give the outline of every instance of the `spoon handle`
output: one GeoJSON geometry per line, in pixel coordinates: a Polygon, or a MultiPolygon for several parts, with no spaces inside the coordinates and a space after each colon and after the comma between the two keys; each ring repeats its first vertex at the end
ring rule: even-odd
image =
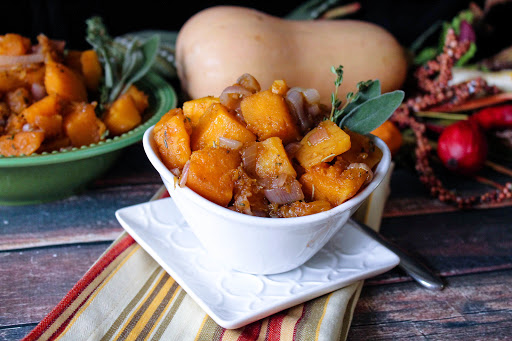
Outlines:
{"type": "Polygon", "coordinates": [[[381,244],[397,255],[400,260],[398,266],[404,270],[409,275],[420,284],[428,289],[437,290],[441,290],[445,287],[443,281],[427,267],[409,254],[404,250],[368,226],[364,224],[351,219],[351,222],[363,232],[367,235],[381,244]]]}

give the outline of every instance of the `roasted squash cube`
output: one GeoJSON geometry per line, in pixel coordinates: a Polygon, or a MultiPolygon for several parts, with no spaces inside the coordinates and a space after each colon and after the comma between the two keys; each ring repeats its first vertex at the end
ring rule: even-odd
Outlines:
{"type": "Polygon", "coordinates": [[[6,55],[15,56],[28,54],[31,47],[31,43],[29,39],[18,34],[8,33],[0,37],[0,55],[6,55]]]}
{"type": "Polygon", "coordinates": [[[231,113],[220,103],[214,103],[208,107],[205,114],[201,117],[197,126],[193,130],[191,137],[191,142],[192,150],[198,150],[207,147],[215,146],[219,144],[219,137],[223,137],[235,140],[244,143],[251,142],[256,140],[256,136],[252,133],[231,113]]]}
{"type": "Polygon", "coordinates": [[[183,103],[183,111],[186,117],[190,119],[192,127],[195,128],[198,124],[201,117],[206,111],[207,108],[213,103],[220,103],[219,98],[211,96],[200,98],[193,100],[187,101],[183,103]]]}
{"type": "Polygon", "coordinates": [[[191,155],[190,140],[191,127],[189,121],[184,115],[181,109],[172,109],[162,117],[154,129],[154,139],[158,147],[158,150],[163,163],[171,170],[177,169],[181,170],[189,159],[191,155]]]}
{"type": "Polygon", "coordinates": [[[132,97],[133,100],[137,108],[137,109],[141,115],[146,110],[149,105],[148,96],[142,91],[138,89],[135,85],[132,85],[127,89],[126,94],[127,94],[132,97]]]}
{"type": "Polygon", "coordinates": [[[13,135],[6,135],[0,136],[0,155],[6,156],[10,156],[29,155],[35,152],[40,146],[44,139],[44,133],[40,131],[35,131],[31,132],[19,132],[13,135]]]}
{"type": "Polygon", "coordinates": [[[328,200],[333,206],[337,206],[354,196],[367,180],[369,175],[367,169],[357,167],[344,169],[337,164],[331,166],[325,163],[321,163],[308,169],[301,177],[300,180],[305,197],[311,200],[328,200]]]}
{"type": "Polygon", "coordinates": [[[84,102],[73,103],[69,109],[70,110],[66,115],[64,119],[64,127],[65,133],[73,146],[78,147],[99,142],[106,130],[104,123],[99,119],[97,117],[95,111],[95,105],[84,102]]]}
{"type": "Polygon", "coordinates": [[[48,62],[46,65],[46,69],[44,83],[48,94],[51,95],[58,96],[71,101],[87,101],[87,93],[84,81],[81,76],[70,68],[62,64],[54,62],[48,62]]]}
{"type": "Polygon", "coordinates": [[[114,101],[104,114],[103,120],[111,135],[120,135],[132,129],[141,123],[142,119],[141,115],[132,97],[128,93],[124,93],[114,101]]]}
{"type": "Polygon", "coordinates": [[[257,142],[258,146],[258,154],[256,160],[255,171],[258,177],[263,178],[277,178],[280,174],[285,174],[292,178],[295,178],[297,174],[288,156],[281,140],[279,137],[271,137],[261,142],[257,142]]]}
{"type": "Polygon", "coordinates": [[[322,162],[330,162],[338,155],[350,149],[351,143],[350,136],[346,133],[337,125],[328,119],[319,123],[317,127],[308,132],[300,142],[301,146],[298,150],[295,156],[298,162],[305,168],[309,168],[322,162]]]}
{"type": "Polygon", "coordinates": [[[240,163],[240,157],[238,152],[232,151],[222,148],[207,147],[203,149],[192,152],[189,167],[186,184],[191,189],[205,198],[219,205],[226,207],[232,199],[236,170],[240,163]]]}
{"type": "Polygon", "coordinates": [[[293,118],[290,113],[287,105],[283,96],[272,92],[272,90],[265,90],[246,97],[241,101],[240,105],[242,114],[248,129],[258,136],[259,140],[264,140],[270,137],[278,137],[286,144],[293,141],[297,141],[300,137],[298,128],[295,123],[293,118]]]}
{"type": "Polygon", "coordinates": [[[285,81],[286,80],[274,80],[271,86],[271,91],[276,94],[280,95],[284,97],[288,91],[290,89],[285,81]]]}
{"type": "Polygon", "coordinates": [[[372,169],[381,159],[383,154],[382,152],[369,137],[353,132],[345,128],[345,132],[350,135],[351,144],[351,148],[338,157],[341,158],[345,161],[349,163],[363,163],[367,164],[372,169]]]}
{"type": "Polygon", "coordinates": [[[44,131],[46,137],[52,137],[60,134],[62,130],[61,104],[59,99],[54,96],[47,96],[42,99],[34,103],[22,111],[21,114],[23,116],[27,123],[44,131]]]}
{"type": "Polygon", "coordinates": [[[82,52],[80,56],[81,72],[84,78],[85,84],[87,89],[91,91],[97,91],[102,77],[102,67],[97,54],[94,50],[87,50],[82,52]]]}

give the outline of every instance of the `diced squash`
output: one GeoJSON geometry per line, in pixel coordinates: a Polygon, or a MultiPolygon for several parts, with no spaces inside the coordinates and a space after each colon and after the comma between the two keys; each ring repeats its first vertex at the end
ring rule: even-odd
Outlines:
{"type": "Polygon", "coordinates": [[[188,120],[184,115],[181,109],[173,109],[165,115],[162,118],[155,127],[154,132],[154,139],[158,147],[158,150],[163,163],[171,170],[178,169],[182,170],[185,164],[191,157],[190,138],[190,134],[192,129],[188,120]]]}
{"type": "Polygon", "coordinates": [[[132,85],[127,89],[126,94],[130,96],[131,96],[139,113],[141,114],[146,110],[149,105],[148,96],[142,91],[138,89],[135,85],[132,85]]]}
{"type": "Polygon", "coordinates": [[[104,115],[103,120],[107,127],[111,135],[120,135],[132,129],[141,123],[142,119],[141,115],[132,97],[129,94],[125,93],[113,102],[104,115]]]}
{"type": "Polygon", "coordinates": [[[215,145],[219,145],[219,137],[223,137],[235,140],[244,143],[251,142],[256,140],[256,136],[252,133],[231,113],[220,103],[214,103],[208,107],[205,114],[201,118],[198,124],[193,130],[191,137],[191,144],[192,150],[198,150],[206,147],[210,147],[215,145]]]}
{"type": "Polygon", "coordinates": [[[369,137],[362,135],[358,134],[347,129],[345,129],[345,132],[350,135],[351,144],[351,148],[347,151],[340,155],[339,157],[349,163],[363,163],[367,164],[372,169],[381,159],[383,154],[382,152],[369,137]]]}
{"type": "Polygon", "coordinates": [[[328,119],[319,123],[317,127],[308,132],[300,142],[301,146],[298,150],[295,156],[298,162],[305,168],[309,168],[322,162],[329,162],[333,160],[335,156],[345,152],[350,149],[351,143],[350,136],[346,133],[337,125],[328,119]]]}
{"type": "Polygon", "coordinates": [[[265,90],[246,97],[241,101],[240,105],[242,114],[248,129],[258,136],[259,140],[264,140],[270,137],[278,137],[286,144],[293,141],[297,141],[300,137],[298,128],[295,123],[293,118],[290,113],[284,97],[269,90],[265,90]]]}
{"type": "Polygon", "coordinates": [[[233,196],[234,181],[234,177],[237,168],[240,164],[240,157],[238,152],[232,151],[222,148],[207,147],[203,149],[192,152],[189,167],[186,184],[189,188],[205,198],[224,207],[228,205],[233,196]]]}
{"type": "Polygon", "coordinates": [[[44,139],[44,133],[39,131],[35,131],[31,132],[19,132],[13,135],[6,135],[0,136],[0,155],[7,156],[12,156],[29,155],[35,152],[40,146],[44,139]]]}
{"type": "Polygon", "coordinates": [[[271,91],[275,94],[276,94],[280,95],[284,97],[288,91],[290,89],[285,81],[286,80],[274,80],[271,86],[271,91]]]}
{"type": "Polygon", "coordinates": [[[328,200],[333,206],[337,206],[344,202],[355,195],[368,178],[369,175],[367,170],[363,168],[358,168],[344,169],[337,164],[331,166],[325,162],[307,169],[305,174],[301,175],[300,181],[305,196],[307,200],[328,200]]]}
{"type": "Polygon", "coordinates": [[[28,54],[31,47],[31,43],[29,39],[18,34],[8,33],[0,37],[0,55],[6,55],[15,56],[28,54]]]}
{"type": "Polygon", "coordinates": [[[328,201],[322,200],[317,200],[310,202],[298,201],[288,204],[281,206],[278,211],[278,216],[283,218],[304,216],[313,214],[329,210],[332,206],[328,201]]]}
{"type": "Polygon", "coordinates": [[[68,112],[64,119],[64,130],[72,145],[79,148],[81,146],[99,142],[107,129],[101,120],[97,118],[95,111],[95,105],[84,102],[76,103],[76,102],[71,105],[70,112],[68,112]]]}
{"type": "Polygon", "coordinates": [[[20,113],[29,106],[32,102],[32,96],[30,92],[25,88],[22,87],[15,90],[8,92],[5,97],[8,105],[9,105],[10,110],[16,113],[20,113]]]}
{"type": "Polygon", "coordinates": [[[102,77],[102,67],[99,61],[97,53],[93,50],[87,50],[82,52],[80,56],[81,72],[84,78],[85,84],[87,89],[91,91],[97,91],[99,86],[100,81],[102,77]]]}
{"type": "Polygon", "coordinates": [[[17,114],[13,113],[9,115],[5,129],[5,133],[8,134],[12,135],[18,132],[22,131],[23,127],[27,122],[25,118],[20,114],[17,114]]]}
{"type": "Polygon", "coordinates": [[[258,154],[256,160],[255,172],[259,178],[275,178],[282,174],[286,174],[290,177],[295,178],[297,174],[285,150],[282,142],[279,137],[271,137],[261,142],[257,142],[258,146],[258,154]]]}
{"type": "Polygon", "coordinates": [[[187,101],[183,103],[183,111],[186,117],[190,119],[192,127],[194,128],[198,125],[200,117],[204,114],[207,108],[213,103],[220,103],[219,98],[211,96],[200,98],[193,100],[187,101]]]}
{"type": "Polygon", "coordinates": [[[87,91],[83,80],[81,76],[68,67],[62,64],[54,62],[47,62],[46,67],[45,78],[44,83],[48,94],[51,95],[58,96],[71,101],[87,101],[87,91]]]}
{"type": "Polygon", "coordinates": [[[35,67],[21,68],[13,68],[4,70],[0,70],[0,92],[6,92],[14,90],[21,87],[26,87],[34,83],[43,84],[45,75],[45,68],[40,66],[35,67]]]}
{"type": "Polygon", "coordinates": [[[21,112],[21,114],[30,125],[43,130],[46,137],[52,137],[61,133],[62,129],[61,102],[54,96],[47,96],[42,99],[34,103],[21,112]]]}
{"type": "Polygon", "coordinates": [[[75,72],[81,74],[82,72],[82,66],[80,58],[81,60],[82,51],[76,50],[68,50],[64,57],[64,64],[75,72]]]}

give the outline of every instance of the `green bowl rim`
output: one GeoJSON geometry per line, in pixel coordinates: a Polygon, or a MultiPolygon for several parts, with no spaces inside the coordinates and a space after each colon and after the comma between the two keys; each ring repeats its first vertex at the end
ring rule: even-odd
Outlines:
{"type": "Polygon", "coordinates": [[[5,167],[16,167],[44,165],[67,162],[91,157],[120,149],[140,141],[145,131],[154,124],[169,110],[176,107],[177,103],[177,95],[173,87],[158,74],[151,72],[138,82],[143,87],[148,87],[152,95],[158,101],[154,112],[145,122],[133,129],[121,135],[98,142],[87,146],[75,147],[69,150],[48,152],[26,156],[0,156],[0,168],[5,167]]]}

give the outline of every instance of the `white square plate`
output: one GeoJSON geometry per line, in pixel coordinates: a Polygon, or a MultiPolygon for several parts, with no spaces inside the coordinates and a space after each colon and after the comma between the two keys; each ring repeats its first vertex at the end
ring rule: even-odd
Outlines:
{"type": "Polygon", "coordinates": [[[374,276],[390,270],[400,262],[397,256],[355,228],[350,221],[312,258],[300,267],[285,273],[270,275],[253,275],[232,270],[215,261],[203,248],[181,215],[170,197],[138,205],[122,208],[116,212],[116,217],[124,228],[176,281],[205,311],[214,321],[224,328],[231,329],[238,328],[288,308],[320,296],[348,285],[356,281],[374,276]]]}

